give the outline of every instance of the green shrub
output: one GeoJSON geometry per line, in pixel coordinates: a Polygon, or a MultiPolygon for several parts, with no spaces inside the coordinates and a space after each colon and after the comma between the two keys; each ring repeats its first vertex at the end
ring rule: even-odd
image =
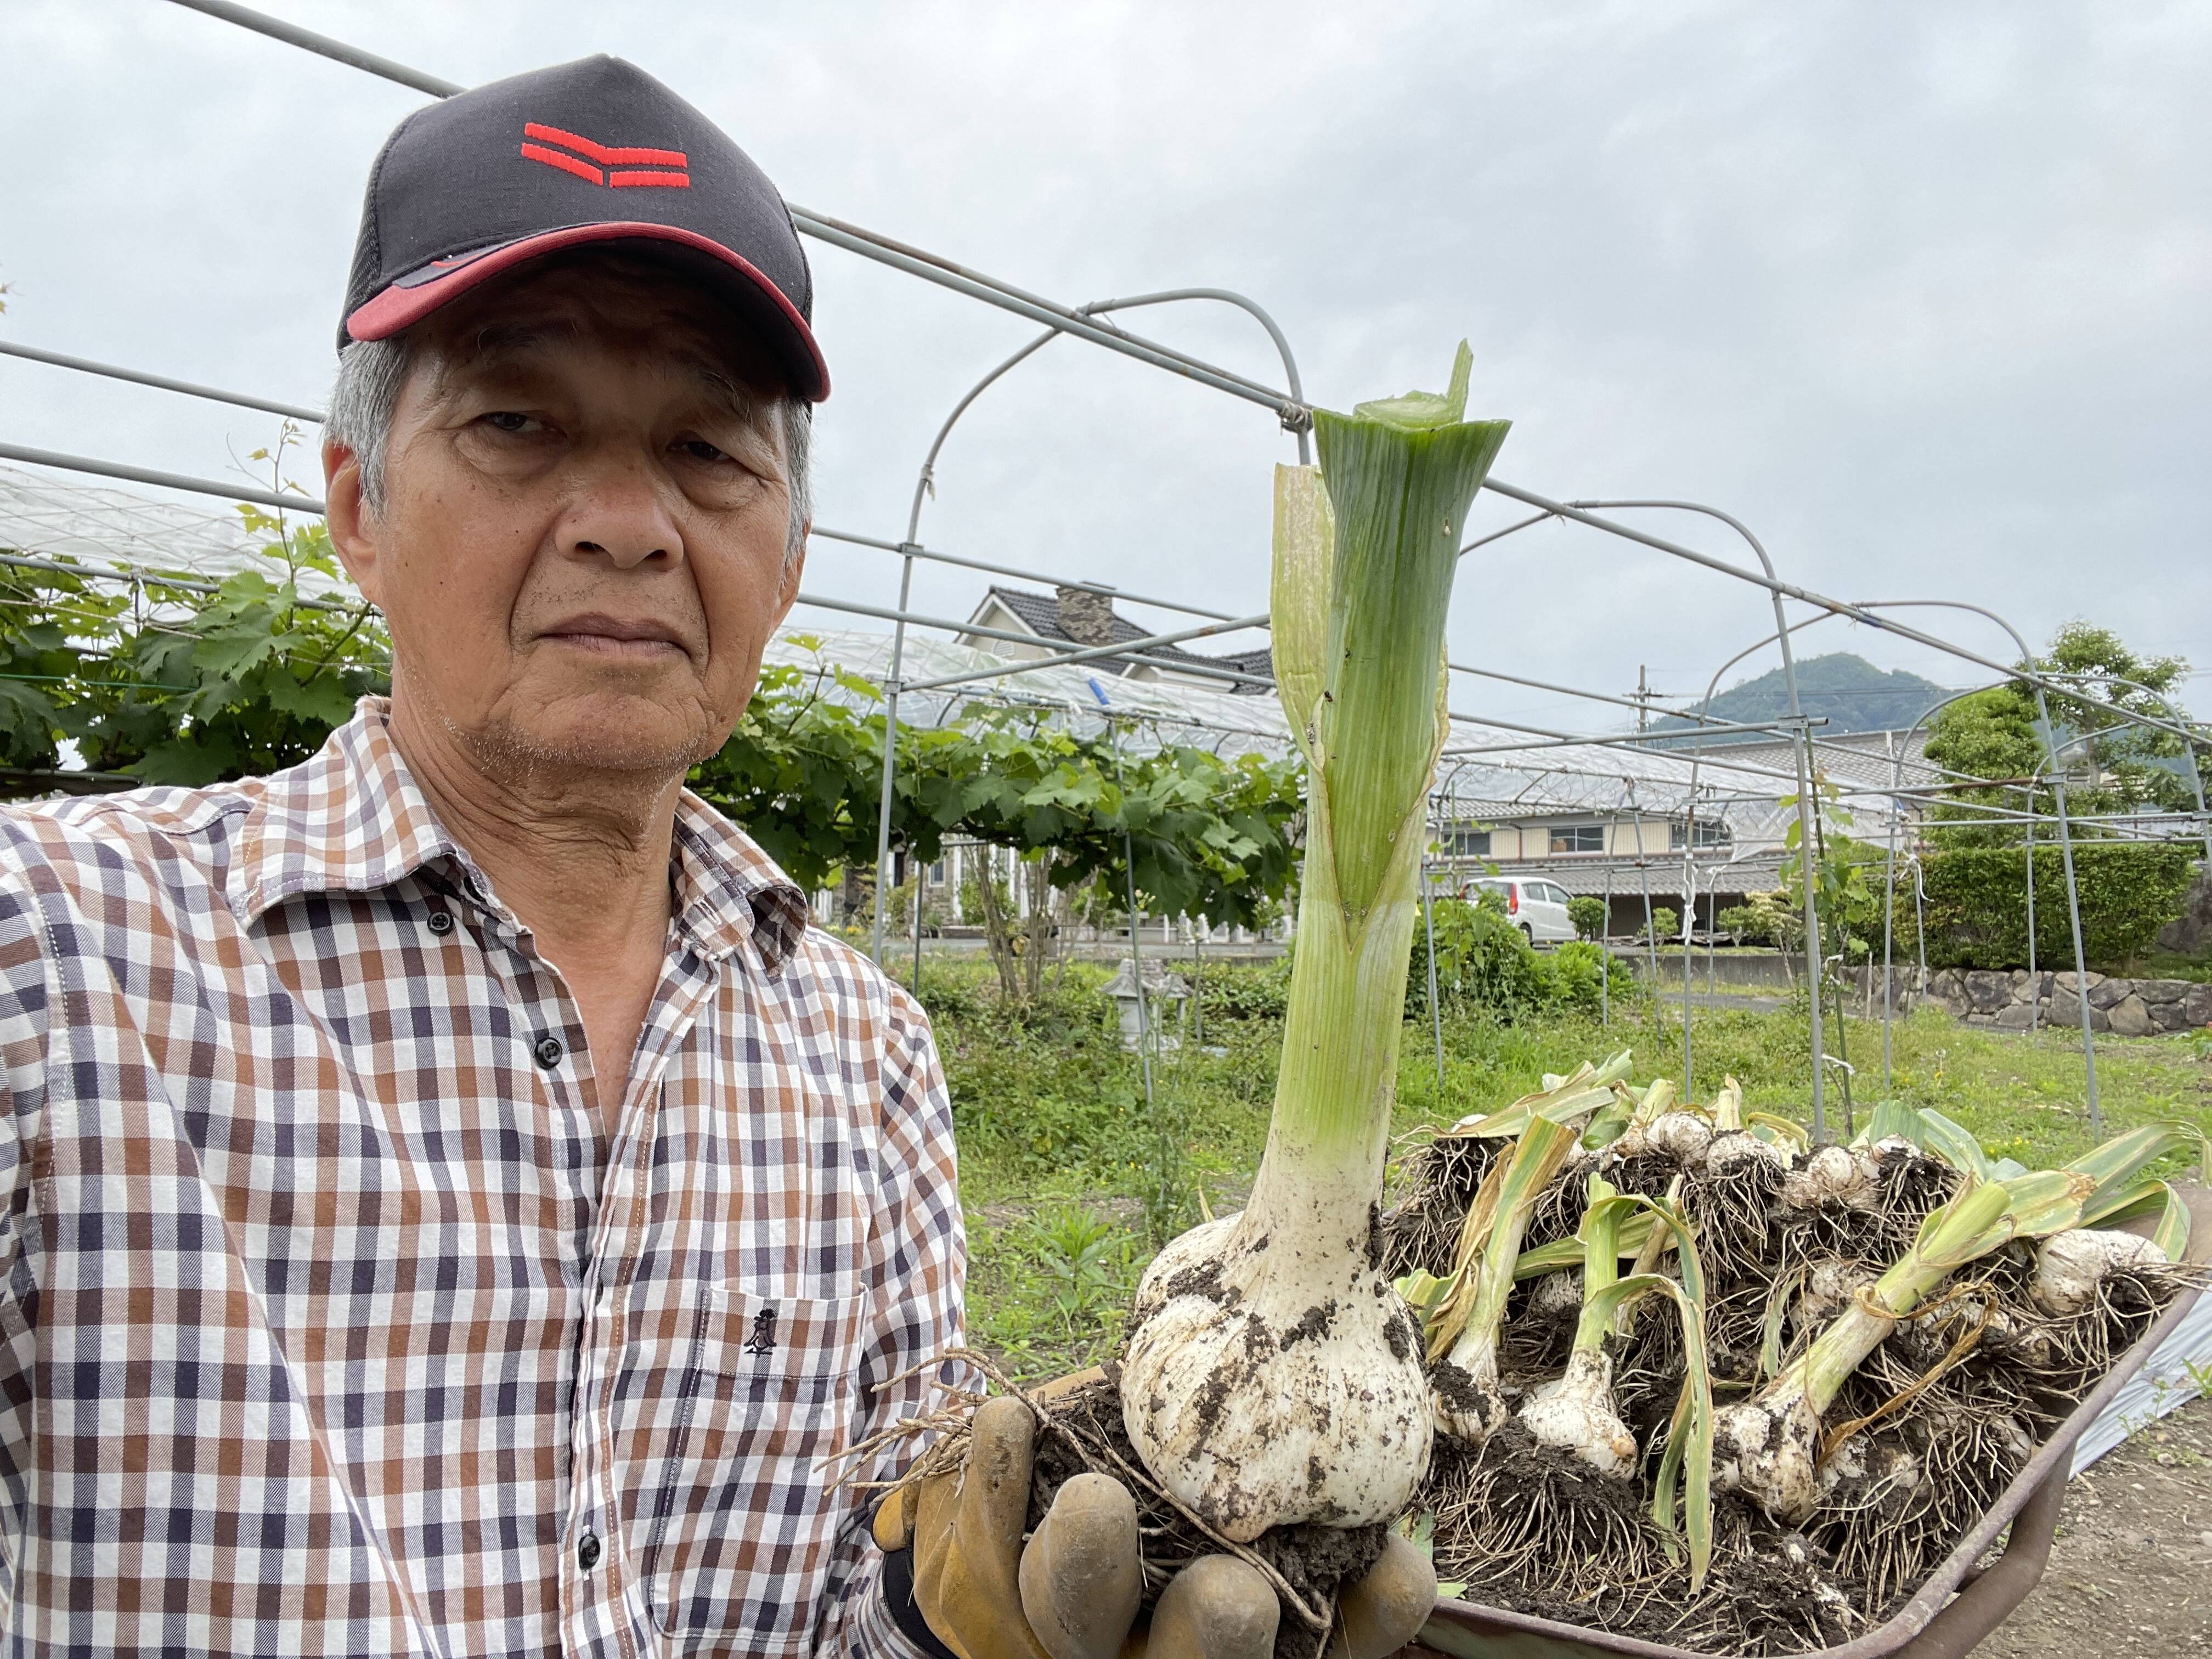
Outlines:
{"type": "MultiPolygon", "coordinates": [[[[1271,961],[1205,963],[1198,972],[1196,988],[1201,996],[1203,1018],[1209,1026],[1217,1020],[1281,1019],[1286,1008],[1291,956],[1288,951],[1271,961]]],[[[1189,981],[1193,971],[1188,959],[1170,960],[1170,969],[1189,981]]]]}
{"type": "Polygon", "coordinates": [[[1495,902],[1435,901],[1429,926],[1416,924],[1407,985],[1407,1015],[1426,1015],[1429,983],[1429,927],[1434,930],[1437,995],[1447,1006],[1463,1002],[1485,1007],[1499,1018],[1510,1019],[1546,1006],[1551,996],[1545,966],[1520,929],[1495,902]]]}
{"type": "Polygon", "coordinates": [[[1719,930],[1741,943],[1771,945],[1777,940],[1770,918],[1758,908],[1747,904],[1723,908],[1718,914],[1717,924],[1719,930]]]}
{"type": "Polygon", "coordinates": [[[1569,918],[1581,940],[1595,940],[1605,932],[1608,921],[1607,902],[1595,895],[1581,895],[1570,899],[1567,908],[1569,918]]]}
{"type": "MultiPolygon", "coordinates": [[[[1518,926],[1487,895],[1483,903],[1443,900],[1433,905],[1438,999],[1448,1010],[1484,1011],[1497,1019],[1510,1021],[1565,1007],[1599,1009],[1602,973],[1613,973],[1613,996],[1632,994],[1633,978],[1598,945],[1580,941],[1562,945],[1548,955],[1534,950],[1518,926]]],[[[1426,1018],[1428,1010],[1428,956],[1426,931],[1417,924],[1407,988],[1407,1017],[1426,1018]]]]}
{"type": "Polygon", "coordinates": [[[1618,1000],[1632,995],[1635,983],[1630,969],[1598,944],[1587,940],[1560,944],[1546,962],[1553,981],[1552,1006],[1589,1013],[1598,1013],[1607,1000],[1601,988],[1610,975],[1610,999],[1618,1000]]]}
{"type": "Polygon", "coordinates": [[[961,1145],[988,1157],[1005,1169],[1045,1170],[1099,1159],[1113,1166],[1141,1162],[1145,1150],[1141,1076],[1120,1047],[1118,1021],[1111,1004],[1091,979],[1074,979],[1030,1002],[1011,1003],[988,997],[980,975],[924,975],[924,1001],[932,1011],[961,1145]]]}
{"type": "MultiPolygon", "coordinates": [[[[2009,969],[2027,966],[2027,849],[2016,848],[1964,848],[1926,855],[1923,861],[1927,960],[1931,967],[2009,969]]],[[[2193,869],[2190,848],[2170,845],[2093,842],[2075,844],[2075,860],[2085,954],[2091,964],[2118,965],[2150,951],[2159,929],[2179,916],[2193,869]]],[[[2034,856],[2036,952],[2039,966],[2070,965],[2072,947],[2061,850],[2039,842],[2034,856]]],[[[1913,914],[1909,887],[1900,881],[1897,908],[1899,930],[1910,945],[1913,914]]]]}
{"type": "Polygon", "coordinates": [[[925,969],[919,986],[919,999],[933,1022],[973,1017],[981,1012],[984,1005],[979,982],[971,973],[944,969],[933,963],[925,969]]]}
{"type": "Polygon", "coordinates": [[[1649,922],[1638,930],[1638,937],[1641,939],[1655,939],[1661,942],[1679,939],[1680,930],[1680,915],[1674,909],[1663,906],[1655,906],[1650,911],[1649,922]]]}

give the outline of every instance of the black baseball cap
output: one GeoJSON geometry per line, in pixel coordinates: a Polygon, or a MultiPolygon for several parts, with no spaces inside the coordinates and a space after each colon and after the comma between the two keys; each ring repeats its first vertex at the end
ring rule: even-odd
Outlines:
{"type": "Polygon", "coordinates": [[[514,76],[462,92],[409,115],[386,142],[370,175],[337,343],[389,337],[486,279],[537,257],[584,243],[651,243],[716,289],[757,329],[785,369],[792,392],[810,402],[827,398],[829,373],[811,329],[811,276],[787,206],[762,170],[710,120],[653,77],[625,61],[602,55],[514,76]]]}

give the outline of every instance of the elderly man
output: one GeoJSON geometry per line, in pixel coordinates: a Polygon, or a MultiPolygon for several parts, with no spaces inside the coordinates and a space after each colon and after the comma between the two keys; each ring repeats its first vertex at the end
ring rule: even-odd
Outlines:
{"type": "MultiPolygon", "coordinates": [[[[930,1398],[932,1361],[960,1344],[963,1247],[948,1105],[927,1019],[870,962],[808,927],[803,894],[682,781],[726,740],[799,586],[811,404],[827,394],[805,257],[774,186],[700,113],[630,65],[599,58],[483,87],[410,116],[375,162],[353,267],[325,455],[331,541],[393,640],[392,687],[291,772],[202,790],[155,790],[0,814],[0,1163],[8,1272],[0,1308],[0,1576],[11,1653],[224,1655],[865,1654],[1115,1655],[1128,1631],[1139,1546],[1126,1492],[1104,1481],[1056,1512],[1057,1569],[1023,1572],[1031,1419],[1015,1401],[988,1412],[968,1473],[899,1499],[872,1535],[857,1482],[896,1474],[914,1449],[896,1438],[850,1459],[930,1398]]],[[[1221,1559],[1193,1568],[1152,1624],[1157,1656],[1271,1651],[1274,1599],[1246,1567],[1221,1559]]],[[[1408,1610],[1353,1596],[1350,1651],[1379,1652],[1409,1632],[1408,1610]]]]}

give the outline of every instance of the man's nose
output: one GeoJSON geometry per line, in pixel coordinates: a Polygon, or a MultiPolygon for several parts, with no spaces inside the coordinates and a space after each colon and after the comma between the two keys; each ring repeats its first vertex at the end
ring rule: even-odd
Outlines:
{"type": "Polygon", "coordinates": [[[658,560],[671,567],[682,562],[684,550],[681,532],[662,493],[661,482],[643,459],[603,457],[584,479],[562,529],[563,550],[580,556],[604,557],[619,569],[630,569],[658,560]]]}

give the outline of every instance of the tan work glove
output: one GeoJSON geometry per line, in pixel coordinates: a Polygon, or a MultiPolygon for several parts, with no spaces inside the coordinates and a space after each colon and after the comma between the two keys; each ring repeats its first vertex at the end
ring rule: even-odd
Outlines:
{"type": "MultiPolygon", "coordinates": [[[[978,1409],[966,1464],[893,1494],[877,1511],[874,1535],[884,1549],[913,1548],[914,1602],[933,1631],[960,1659],[1270,1659],[1280,1611],[1273,1589],[1249,1564],[1227,1555],[1203,1558],[1182,1570],[1162,1595],[1146,1628],[1135,1629],[1142,1585],[1135,1502],[1122,1484],[1104,1474],[1084,1474],[1066,1481],[1028,1545],[1023,1543],[1034,1459],[1035,1418],[1022,1401],[1000,1397],[978,1409]]],[[[1436,1577],[1425,1555],[1395,1534],[1374,1570],[1343,1593],[1328,1659],[1382,1659],[1410,1641],[1435,1602],[1436,1577]]]]}

